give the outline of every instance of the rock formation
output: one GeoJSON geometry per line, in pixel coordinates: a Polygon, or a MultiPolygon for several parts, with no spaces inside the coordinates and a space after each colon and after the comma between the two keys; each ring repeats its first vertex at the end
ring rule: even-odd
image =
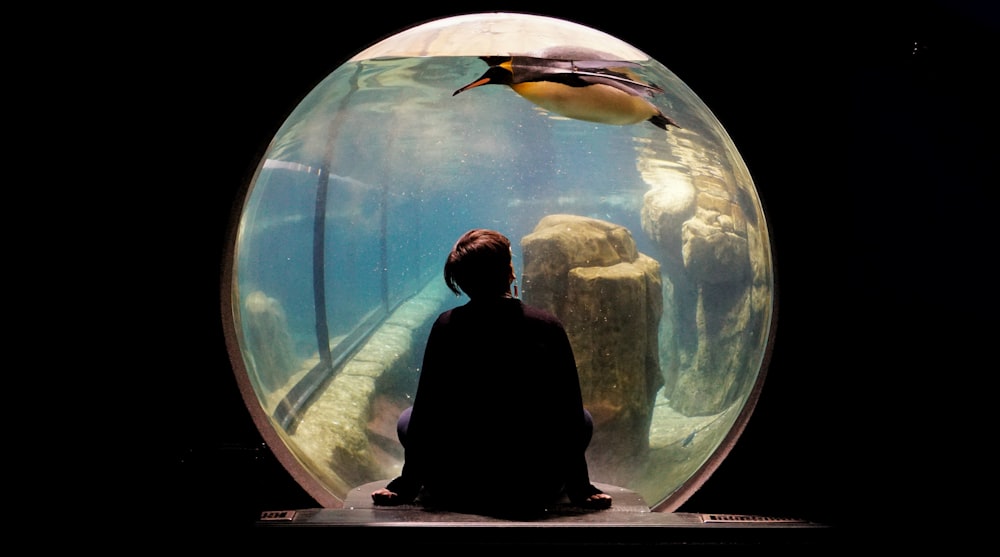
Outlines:
{"type": "Polygon", "coordinates": [[[242,314],[245,321],[246,341],[253,355],[252,370],[256,375],[260,385],[266,391],[273,391],[283,386],[291,374],[299,365],[299,360],[294,354],[293,344],[289,331],[285,312],[279,301],[260,291],[253,291],[246,297],[242,314]]]}
{"type": "Polygon", "coordinates": [[[524,301],[550,311],[563,320],[576,357],[585,404],[594,416],[595,434],[588,455],[591,459],[592,473],[613,483],[624,483],[632,472],[632,464],[641,461],[648,447],[649,427],[657,392],[663,382],[658,360],[658,330],[662,304],[660,265],[653,259],[638,252],[630,232],[622,226],[601,220],[571,215],[551,215],[542,219],[532,232],[520,240],[524,261],[522,281],[524,301]]]}
{"type": "MultiPolygon", "coordinates": [[[[401,471],[403,453],[393,433],[370,431],[369,424],[376,418],[372,412],[381,395],[395,395],[401,391],[412,393],[417,382],[422,347],[431,323],[451,294],[444,286],[443,281],[435,281],[395,310],[325,385],[321,386],[316,397],[312,400],[290,438],[297,455],[336,497],[343,499],[351,488],[378,479],[393,477],[401,471]],[[389,454],[378,448],[383,445],[390,447],[389,454]]],[[[379,417],[393,428],[400,408],[396,408],[387,416],[379,417]]]]}
{"type": "Polygon", "coordinates": [[[744,399],[757,377],[767,336],[772,292],[766,229],[751,196],[752,183],[742,164],[733,164],[728,155],[702,136],[678,134],[672,146],[675,163],[664,163],[665,157],[654,153],[639,159],[640,172],[651,189],[645,194],[641,216],[643,230],[656,246],[663,270],[664,290],[664,314],[660,333],[665,395],[674,409],[688,416],[713,415],[744,399]]]}

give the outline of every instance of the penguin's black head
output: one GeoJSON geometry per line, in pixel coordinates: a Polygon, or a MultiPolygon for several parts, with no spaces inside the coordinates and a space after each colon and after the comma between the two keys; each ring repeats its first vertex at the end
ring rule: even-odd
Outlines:
{"type": "Polygon", "coordinates": [[[480,56],[479,58],[485,62],[491,67],[500,65],[507,62],[511,62],[513,58],[510,56],[480,56]]]}
{"type": "Polygon", "coordinates": [[[501,63],[511,59],[509,58],[500,58],[501,64],[494,66],[490,66],[488,70],[476,80],[461,88],[450,95],[453,97],[463,91],[467,91],[483,85],[511,85],[514,81],[514,74],[511,70],[509,64],[501,63]]]}

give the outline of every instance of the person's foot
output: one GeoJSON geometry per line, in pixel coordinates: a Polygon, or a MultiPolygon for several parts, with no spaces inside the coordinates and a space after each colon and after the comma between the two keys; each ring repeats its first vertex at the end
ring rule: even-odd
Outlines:
{"type": "Polygon", "coordinates": [[[589,509],[606,509],[612,507],[612,498],[610,495],[603,493],[597,493],[588,497],[579,503],[580,506],[589,509]]]}
{"type": "Polygon", "coordinates": [[[396,493],[385,488],[381,488],[371,493],[372,499],[375,505],[390,506],[404,504],[409,501],[406,501],[396,493]]]}

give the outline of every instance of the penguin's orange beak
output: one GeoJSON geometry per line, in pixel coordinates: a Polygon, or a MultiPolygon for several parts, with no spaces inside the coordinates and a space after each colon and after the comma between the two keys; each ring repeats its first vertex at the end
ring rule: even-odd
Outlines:
{"type": "Polygon", "coordinates": [[[484,76],[460,88],[453,93],[453,96],[470,89],[484,85],[490,83],[491,79],[484,76]]]}

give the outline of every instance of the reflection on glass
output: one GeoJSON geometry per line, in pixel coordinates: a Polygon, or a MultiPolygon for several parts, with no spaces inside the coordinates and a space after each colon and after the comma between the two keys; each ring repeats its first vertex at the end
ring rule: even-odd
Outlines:
{"type": "MultiPolygon", "coordinates": [[[[487,71],[484,51],[456,54],[447,49],[441,54],[358,57],[337,68],[306,97],[277,132],[248,188],[235,233],[229,280],[236,372],[259,427],[296,479],[324,506],[338,506],[352,487],[398,475],[403,456],[394,431],[397,414],[412,401],[429,324],[442,310],[463,303],[443,285],[442,265],[454,239],[471,227],[497,228],[513,240],[522,299],[555,312],[566,324],[577,356],[586,403],[595,418],[596,432],[588,454],[592,480],[633,489],[657,510],[674,510],[728,448],[752,409],[763,376],[772,322],[773,276],[768,231],[753,182],[735,146],[711,111],[678,77],[657,61],[634,55],[632,77],[661,88],[650,101],[680,126],[663,129],[649,123],[611,125],[564,117],[540,107],[505,86],[480,87],[452,95],[487,71]]],[[[581,44],[558,44],[560,50],[595,52],[591,31],[583,27],[581,44]]],[[[535,16],[513,16],[529,26],[551,24],[535,16]]],[[[516,27],[506,32],[511,45],[521,40],[516,27]]],[[[477,15],[480,24],[504,15],[477,15]]],[[[602,37],[613,46],[629,51],[628,45],[602,37]]],[[[460,33],[465,18],[449,24],[460,33]]]]}

